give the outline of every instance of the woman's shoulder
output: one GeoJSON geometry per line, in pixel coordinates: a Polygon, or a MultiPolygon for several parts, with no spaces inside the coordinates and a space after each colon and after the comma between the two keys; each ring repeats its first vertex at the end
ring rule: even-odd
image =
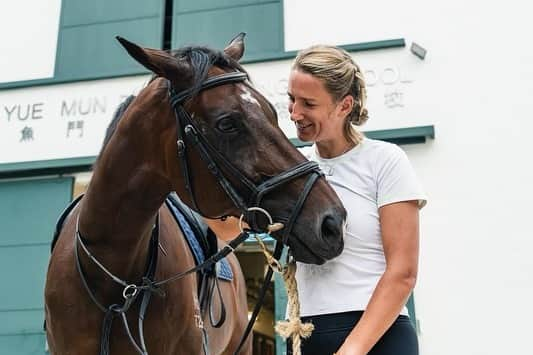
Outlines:
{"type": "MultiPolygon", "coordinates": [[[[379,164],[387,161],[405,157],[405,152],[397,145],[389,142],[367,138],[365,137],[360,143],[360,147],[356,146],[351,152],[352,153],[346,155],[346,160],[355,159],[356,161],[367,160],[379,165],[379,164]]],[[[296,148],[309,160],[317,160],[315,144],[296,148]]]]}
{"type": "Polygon", "coordinates": [[[394,151],[401,150],[401,148],[397,145],[396,144],[381,140],[373,139],[365,137],[362,142],[362,146],[367,149],[370,150],[390,151],[394,151]]]}
{"type": "Polygon", "coordinates": [[[405,152],[396,144],[384,141],[367,138],[363,139],[361,149],[361,153],[376,163],[387,161],[391,159],[395,159],[400,158],[405,156],[405,152]]]}

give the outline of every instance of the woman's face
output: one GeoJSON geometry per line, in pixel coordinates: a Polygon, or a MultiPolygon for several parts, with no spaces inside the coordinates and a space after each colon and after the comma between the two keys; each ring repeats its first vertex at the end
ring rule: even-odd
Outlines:
{"type": "Polygon", "coordinates": [[[289,76],[288,87],[289,104],[288,109],[291,119],[296,125],[298,138],[303,141],[310,141],[317,142],[334,140],[343,137],[343,132],[344,118],[346,116],[341,107],[343,102],[336,103],[326,89],[322,81],[310,74],[294,69],[289,76]]]}

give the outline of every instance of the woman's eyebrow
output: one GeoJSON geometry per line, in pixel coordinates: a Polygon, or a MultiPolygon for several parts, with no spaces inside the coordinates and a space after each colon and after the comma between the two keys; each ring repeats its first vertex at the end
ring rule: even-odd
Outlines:
{"type": "MultiPolygon", "coordinates": [[[[301,99],[302,99],[309,102],[316,102],[316,99],[314,98],[301,97],[301,99]]],[[[292,98],[293,97],[294,97],[291,93],[287,91],[287,95],[292,98]]]]}

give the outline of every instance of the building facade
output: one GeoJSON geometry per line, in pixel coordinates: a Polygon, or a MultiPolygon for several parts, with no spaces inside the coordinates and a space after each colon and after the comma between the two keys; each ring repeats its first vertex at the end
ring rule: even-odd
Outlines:
{"type": "MultiPolygon", "coordinates": [[[[42,325],[44,280],[55,219],[73,196],[84,189],[113,111],[126,96],[137,93],[146,83],[150,75],[121,48],[114,36],[121,36],[147,47],[169,49],[188,44],[203,44],[222,49],[238,32],[247,32],[244,65],[258,89],[276,106],[283,131],[292,139],[296,135],[287,113],[286,85],[291,62],[297,50],[313,43],[344,45],[363,69],[368,87],[370,120],[362,129],[370,137],[396,142],[406,151],[430,199],[421,213],[420,272],[409,310],[416,325],[422,355],[488,355],[533,353],[528,337],[533,311],[528,300],[533,298],[533,261],[530,257],[529,202],[533,198],[531,152],[533,70],[529,64],[533,54],[528,35],[529,5],[517,0],[501,3],[447,1],[435,3],[413,0],[398,3],[339,0],[324,2],[297,0],[93,0],[30,0],[0,3],[0,27],[4,47],[0,62],[0,274],[3,284],[0,299],[0,354],[46,354],[42,325]]],[[[256,329],[257,345],[262,354],[283,352],[283,345],[269,326],[284,315],[285,299],[281,282],[276,278],[262,322],[256,329]]],[[[238,252],[241,262],[247,265],[250,291],[256,289],[264,271],[256,245],[248,244],[238,252]]]]}

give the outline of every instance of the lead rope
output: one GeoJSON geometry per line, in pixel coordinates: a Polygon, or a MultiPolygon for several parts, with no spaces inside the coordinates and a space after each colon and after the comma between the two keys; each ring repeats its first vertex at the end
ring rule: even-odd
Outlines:
{"type": "Polygon", "coordinates": [[[297,282],[295,277],[296,265],[296,261],[292,260],[285,266],[282,274],[287,292],[288,296],[289,321],[278,321],[275,327],[275,331],[285,340],[290,337],[292,341],[292,355],[301,355],[301,338],[309,338],[315,326],[310,322],[306,323],[302,323],[300,316],[300,306],[297,288],[297,282]]]}
{"type": "Polygon", "coordinates": [[[295,277],[296,263],[292,257],[285,267],[282,267],[278,260],[276,260],[268,250],[259,235],[253,234],[261,247],[268,265],[274,272],[281,273],[284,281],[288,299],[289,321],[278,321],[275,327],[275,331],[285,340],[290,337],[292,341],[292,351],[293,355],[301,355],[301,338],[309,338],[315,326],[311,323],[302,323],[300,317],[300,306],[297,288],[297,282],[295,277]]]}

